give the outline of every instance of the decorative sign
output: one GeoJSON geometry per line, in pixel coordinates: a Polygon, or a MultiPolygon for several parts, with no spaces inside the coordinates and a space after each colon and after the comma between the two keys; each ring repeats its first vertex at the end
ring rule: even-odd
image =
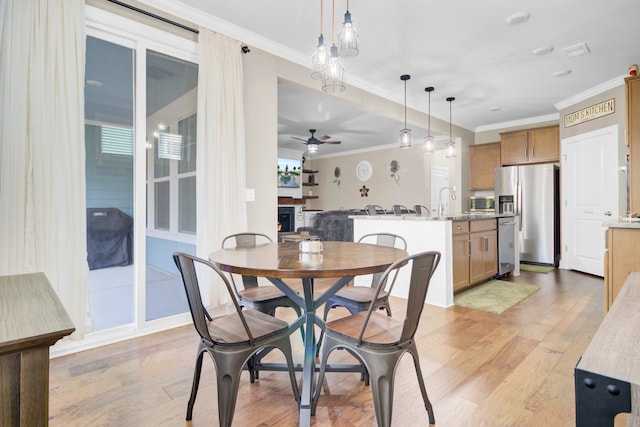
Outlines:
{"type": "Polygon", "coordinates": [[[615,99],[611,99],[600,103],[566,115],[564,117],[564,124],[566,128],[585,122],[611,114],[615,113],[615,99]]]}

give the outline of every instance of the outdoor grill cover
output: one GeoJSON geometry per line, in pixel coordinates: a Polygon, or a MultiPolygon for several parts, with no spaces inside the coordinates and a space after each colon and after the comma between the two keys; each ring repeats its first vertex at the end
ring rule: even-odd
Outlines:
{"type": "Polygon", "coordinates": [[[125,266],[132,263],[132,228],[133,222],[132,218],[117,208],[87,208],[87,244],[88,262],[90,270],[114,266],[125,266]]]}

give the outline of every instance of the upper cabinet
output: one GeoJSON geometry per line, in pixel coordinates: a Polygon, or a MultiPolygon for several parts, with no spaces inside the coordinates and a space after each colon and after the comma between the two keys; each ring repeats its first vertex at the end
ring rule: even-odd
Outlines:
{"type": "Polygon", "coordinates": [[[501,134],[501,144],[500,148],[501,162],[503,166],[510,165],[555,162],[559,161],[559,126],[553,126],[509,132],[501,134]]]}
{"type": "Polygon", "coordinates": [[[629,146],[630,158],[630,169],[629,173],[630,185],[630,204],[631,213],[640,213],[640,117],[638,117],[640,113],[640,76],[626,78],[627,116],[627,142],[629,146]]]}
{"type": "Polygon", "coordinates": [[[471,145],[469,148],[469,190],[487,190],[494,189],[494,169],[501,166],[500,147],[500,141],[493,143],[471,145]]]}

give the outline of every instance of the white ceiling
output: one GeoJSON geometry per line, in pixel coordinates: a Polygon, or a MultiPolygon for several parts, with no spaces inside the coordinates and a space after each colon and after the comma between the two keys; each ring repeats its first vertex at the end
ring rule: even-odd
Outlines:
{"type": "MultiPolygon", "coordinates": [[[[454,96],[453,119],[455,124],[471,130],[502,123],[556,114],[555,104],[626,74],[631,64],[640,62],[640,2],[635,0],[596,1],[592,0],[513,0],[428,2],[423,0],[352,0],[349,5],[354,23],[360,34],[360,55],[343,60],[346,71],[347,95],[351,84],[403,104],[402,73],[413,76],[407,83],[407,105],[426,113],[428,103],[424,87],[433,86],[431,109],[433,116],[449,121],[449,107],[445,97],[454,96]],[[591,53],[575,58],[568,58],[563,48],[586,42],[591,53]],[[517,12],[530,12],[529,21],[516,25],[506,25],[505,18],[517,12]],[[534,49],[552,45],[553,52],[543,56],[533,54],[534,49]],[[572,70],[565,77],[555,77],[554,72],[572,70]]],[[[320,32],[320,0],[315,0],[140,0],[146,3],[222,32],[243,42],[307,66],[320,32]]],[[[302,137],[308,136],[307,128],[319,128],[318,136],[327,134],[337,139],[346,138],[344,130],[375,130],[368,114],[359,117],[352,107],[344,111],[337,101],[331,105],[330,120],[316,123],[312,107],[317,101],[304,98],[319,95],[294,88],[282,94],[292,107],[280,123],[280,131],[302,137]]],[[[323,30],[326,41],[331,42],[331,2],[324,0],[323,30]]],[[[338,32],[346,7],[346,0],[335,1],[335,25],[338,32]]],[[[394,122],[390,140],[400,128],[394,122]]]]}

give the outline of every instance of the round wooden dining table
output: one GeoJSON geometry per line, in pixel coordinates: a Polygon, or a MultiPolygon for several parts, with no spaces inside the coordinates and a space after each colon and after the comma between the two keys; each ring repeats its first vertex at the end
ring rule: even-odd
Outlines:
{"type": "Polygon", "coordinates": [[[291,330],[295,330],[304,323],[305,336],[300,411],[300,426],[311,426],[311,401],[314,391],[313,376],[315,368],[315,349],[314,324],[324,329],[324,321],[316,315],[316,309],[356,276],[383,272],[395,261],[408,254],[400,249],[370,244],[347,242],[323,242],[323,249],[321,253],[301,253],[297,242],[272,243],[249,248],[242,247],[218,250],[210,254],[209,258],[212,263],[225,272],[250,276],[265,277],[294,301],[303,309],[303,315],[291,325],[291,330]],[[314,282],[315,278],[334,278],[336,282],[314,298],[314,282]],[[282,280],[284,279],[301,279],[303,287],[303,295],[299,294],[282,280]]]}

